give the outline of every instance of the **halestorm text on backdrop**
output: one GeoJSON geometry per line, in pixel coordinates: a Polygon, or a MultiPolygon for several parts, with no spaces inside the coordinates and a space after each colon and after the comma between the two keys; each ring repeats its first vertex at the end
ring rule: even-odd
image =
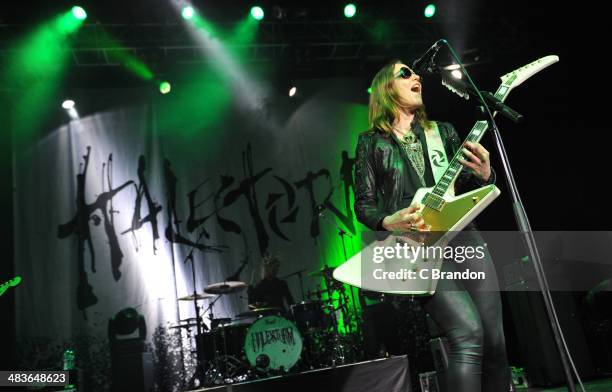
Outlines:
{"type": "MultiPolygon", "coordinates": [[[[165,232],[165,239],[172,243],[185,245],[201,250],[206,249],[206,245],[199,240],[210,237],[205,225],[212,217],[224,232],[242,233],[242,227],[237,223],[222,216],[222,212],[232,206],[243,196],[247,203],[258,241],[259,252],[263,255],[268,251],[270,238],[262,217],[256,184],[266,177],[272,177],[283,191],[269,192],[264,206],[270,230],[284,241],[292,241],[281,229],[281,224],[296,223],[299,206],[297,202],[297,191],[306,190],[310,208],[310,236],[316,242],[320,234],[319,221],[319,211],[324,208],[332,212],[352,234],[356,233],[350,199],[350,189],[353,185],[354,158],[349,158],[347,151],[342,151],[342,162],[340,176],[344,190],[344,213],[330,201],[335,190],[329,169],[308,171],[302,179],[292,182],[273,174],[271,167],[255,171],[251,146],[247,144],[246,150],[242,152],[243,178],[237,182],[234,177],[223,174],[219,175],[220,183],[216,191],[209,195],[198,197],[198,192],[202,186],[210,182],[212,178],[207,178],[187,193],[189,210],[186,225],[188,234],[200,229],[198,239],[193,241],[182,234],[180,225],[183,221],[178,215],[176,207],[178,180],[172,169],[170,161],[164,160],[167,225],[165,232]],[[324,200],[317,200],[315,186],[318,179],[327,179],[324,200]],[[213,205],[206,214],[198,210],[210,199],[213,205]],[[286,209],[282,211],[283,199],[286,203],[286,209]]],[[[158,225],[158,215],[165,208],[155,201],[146,181],[146,161],[143,155],[139,156],[137,173],[138,185],[131,179],[113,189],[113,162],[111,153],[103,167],[106,179],[102,186],[109,189],[99,194],[93,203],[86,203],[86,180],[91,149],[88,145],[80,173],[76,175],[77,184],[76,211],[71,221],[58,225],[58,238],[63,239],[74,234],[78,240],[78,257],[79,281],[77,289],[77,306],[81,311],[99,302],[88,280],[85,264],[86,244],[90,254],[91,270],[95,273],[95,252],[90,233],[90,220],[97,227],[103,220],[105,233],[109,244],[113,277],[117,282],[121,276],[120,267],[123,257],[115,228],[114,215],[119,212],[113,205],[113,198],[132,184],[136,194],[130,227],[121,231],[122,235],[129,234],[133,235],[147,224],[151,226],[154,255],[157,250],[156,243],[159,238],[158,225]],[[142,218],[143,197],[146,201],[147,215],[142,218]],[[99,209],[102,219],[95,213],[99,209]]]]}

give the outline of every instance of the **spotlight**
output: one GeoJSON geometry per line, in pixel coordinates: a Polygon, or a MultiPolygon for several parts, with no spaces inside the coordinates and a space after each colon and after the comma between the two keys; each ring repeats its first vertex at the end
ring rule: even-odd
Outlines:
{"type": "Polygon", "coordinates": [[[462,73],[458,70],[452,70],[451,73],[452,76],[457,79],[462,79],[462,73]]]}
{"type": "Polygon", "coordinates": [[[65,109],[68,115],[71,119],[75,120],[79,119],[79,115],[75,107],[75,103],[72,99],[67,99],[62,102],[62,108],[65,109]]]}
{"type": "Polygon", "coordinates": [[[82,7],[78,6],[74,6],[71,11],[73,16],[77,19],[80,20],[84,20],[87,18],[87,14],[85,10],[82,7]]]}
{"type": "Polygon", "coordinates": [[[195,12],[192,6],[187,6],[183,8],[181,14],[184,19],[188,20],[194,17],[195,12]]]}
{"type": "Polygon", "coordinates": [[[170,92],[171,90],[171,85],[169,82],[165,81],[164,81],[159,84],[159,90],[161,94],[166,94],[170,92]]]}
{"type": "Polygon", "coordinates": [[[294,86],[290,88],[289,92],[289,96],[292,97],[296,94],[297,90],[298,89],[294,86]]]}
{"type": "Polygon", "coordinates": [[[436,12],[436,7],[434,4],[430,4],[426,6],[424,11],[424,15],[426,18],[430,18],[434,16],[436,12]]]}
{"type": "Polygon", "coordinates": [[[347,4],[344,8],[344,14],[346,18],[351,18],[356,15],[357,10],[355,5],[351,3],[349,4],[347,4]]]}
{"type": "Polygon", "coordinates": [[[369,86],[367,90],[368,94],[371,94],[372,92],[372,88],[370,87],[369,86]]]}
{"type": "Polygon", "coordinates": [[[255,6],[251,8],[250,13],[250,14],[254,19],[259,21],[263,19],[264,17],[264,9],[258,6],[255,6]]]}
{"type": "Polygon", "coordinates": [[[67,99],[62,102],[62,108],[67,109],[65,110],[73,109],[75,105],[75,103],[74,101],[70,99],[67,99]]]}

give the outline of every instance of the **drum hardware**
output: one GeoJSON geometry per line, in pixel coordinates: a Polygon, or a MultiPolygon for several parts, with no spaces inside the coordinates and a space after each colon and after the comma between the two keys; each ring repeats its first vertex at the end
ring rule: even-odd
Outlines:
{"type": "MultiPolygon", "coordinates": [[[[204,325],[200,317],[200,308],[198,305],[198,300],[208,299],[212,299],[204,294],[197,293],[195,264],[194,257],[194,251],[196,248],[204,254],[206,252],[213,252],[220,253],[229,247],[222,245],[216,246],[203,245],[200,242],[206,231],[201,230],[196,241],[192,244],[190,251],[184,259],[184,265],[187,261],[191,261],[193,293],[189,296],[194,305],[194,313],[196,316],[196,337],[203,333],[202,326],[204,325]]],[[[193,386],[195,382],[203,372],[203,362],[198,352],[196,356],[197,361],[196,370],[189,384],[193,386]]],[[[184,364],[185,360],[182,345],[181,346],[181,358],[184,364]]],[[[179,298],[176,300],[187,300],[186,297],[179,298]]],[[[179,310],[177,302],[177,312],[179,310]]]]}
{"type": "Polygon", "coordinates": [[[240,314],[235,317],[238,318],[247,318],[267,316],[274,315],[279,315],[283,313],[282,309],[275,307],[264,307],[260,308],[256,308],[240,314]]]}
{"type": "Polygon", "coordinates": [[[334,269],[329,267],[326,265],[318,270],[317,270],[309,272],[308,275],[310,277],[331,277],[334,269]]]}
{"type": "MultiPolygon", "coordinates": [[[[345,261],[348,261],[348,257],[347,253],[345,239],[345,235],[352,239],[352,236],[339,226],[335,220],[330,219],[327,215],[325,211],[329,207],[325,204],[318,206],[319,216],[325,219],[334,226],[338,230],[338,234],[340,238],[342,246],[345,261]]],[[[355,299],[354,290],[354,286],[349,286],[350,297],[352,305],[352,312],[355,316],[358,314],[355,299]]],[[[342,287],[342,290],[338,289],[344,297],[345,293],[344,287],[341,282],[334,280],[332,276],[326,277],[326,282],[334,282],[341,285],[336,287],[342,287]]],[[[349,321],[347,325],[349,333],[353,332],[352,331],[352,326],[350,320],[349,321]]],[[[346,317],[348,315],[342,315],[346,317]]]]}

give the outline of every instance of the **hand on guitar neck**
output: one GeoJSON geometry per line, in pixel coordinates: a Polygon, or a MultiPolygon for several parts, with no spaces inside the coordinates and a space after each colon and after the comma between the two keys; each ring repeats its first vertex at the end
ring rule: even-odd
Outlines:
{"type": "Polygon", "coordinates": [[[491,169],[489,157],[489,153],[479,142],[465,142],[462,150],[464,157],[468,159],[468,160],[462,158],[458,160],[463,166],[469,169],[480,179],[485,182],[487,182],[491,175],[491,169]]]}

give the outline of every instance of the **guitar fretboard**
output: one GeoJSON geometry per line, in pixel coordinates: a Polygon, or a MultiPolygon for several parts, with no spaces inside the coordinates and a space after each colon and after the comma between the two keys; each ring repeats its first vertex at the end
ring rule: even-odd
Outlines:
{"type": "MultiPolygon", "coordinates": [[[[423,203],[430,208],[440,209],[444,202],[443,197],[448,191],[463,168],[459,160],[464,158],[463,149],[466,142],[479,142],[488,128],[488,121],[477,121],[460,147],[453,157],[444,173],[425,199],[423,203]]],[[[503,102],[511,89],[504,83],[498,89],[494,95],[498,99],[503,102]]]]}

